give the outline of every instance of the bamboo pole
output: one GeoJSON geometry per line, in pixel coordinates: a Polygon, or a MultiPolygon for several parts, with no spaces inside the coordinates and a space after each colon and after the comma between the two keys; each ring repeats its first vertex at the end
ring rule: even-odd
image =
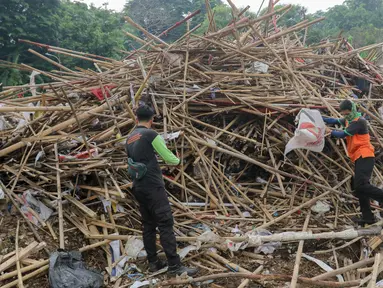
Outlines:
{"type": "MultiPolygon", "coordinates": [[[[61,130],[75,123],[76,119],[73,117],[50,128],[41,132],[38,137],[42,137],[47,136],[53,133],[61,130]]],[[[105,103],[101,105],[90,110],[84,112],[77,116],[77,118],[79,121],[87,119],[93,116],[92,115],[91,113],[99,113],[107,109],[108,105],[105,103]]],[[[26,146],[26,143],[21,141],[8,147],[1,150],[0,151],[0,157],[6,156],[7,155],[21,148],[26,146]]],[[[122,102],[127,100],[130,97],[127,95],[128,96],[124,96],[119,99],[111,100],[110,103],[112,106],[117,104],[118,102],[122,102]]]]}
{"type": "Polygon", "coordinates": [[[20,222],[18,219],[17,223],[16,234],[16,241],[15,245],[16,249],[15,248],[16,254],[16,262],[17,270],[18,282],[18,286],[19,288],[23,288],[24,287],[22,277],[20,264],[19,247],[19,234],[20,222]]]}
{"type": "MultiPolygon", "coordinates": [[[[259,275],[250,273],[242,272],[237,273],[228,273],[216,274],[183,280],[175,279],[177,280],[169,280],[161,282],[160,285],[163,286],[182,285],[199,282],[202,282],[210,280],[225,278],[244,278],[253,279],[257,281],[284,281],[290,281],[292,276],[290,275],[281,275],[277,274],[273,275],[259,275]]],[[[322,287],[353,287],[361,282],[359,280],[340,283],[336,282],[328,281],[312,281],[310,278],[300,277],[298,279],[298,283],[301,283],[311,285],[318,285],[322,287]]]]}
{"type": "MultiPolygon", "coordinates": [[[[304,242],[302,239],[299,243],[297,252],[296,256],[296,260],[294,266],[293,275],[291,281],[290,287],[292,288],[296,288],[298,279],[300,263],[302,255],[304,242]]],[[[306,233],[307,229],[309,222],[311,214],[311,211],[309,211],[306,217],[306,219],[302,231],[306,233]]]]}
{"type": "Polygon", "coordinates": [[[62,196],[61,191],[61,180],[60,175],[59,160],[58,147],[56,142],[54,146],[56,165],[56,171],[57,191],[58,197],[57,202],[58,212],[59,232],[59,245],[60,249],[65,249],[64,231],[63,218],[62,196]]]}

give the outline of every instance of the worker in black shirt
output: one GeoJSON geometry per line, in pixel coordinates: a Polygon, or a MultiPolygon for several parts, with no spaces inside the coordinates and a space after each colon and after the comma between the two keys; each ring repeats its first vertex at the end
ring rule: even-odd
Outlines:
{"type": "Polygon", "coordinates": [[[197,274],[198,270],[195,268],[188,268],[182,265],[176,250],[176,238],[173,229],[174,222],[171,210],[165,189],[161,170],[156,157],[156,152],[167,164],[174,165],[179,165],[180,161],[167,147],[162,137],[155,132],[154,130],[150,129],[153,121],[154,112],[149,106],[143,105],[138,108],[136,112],[137,120],[137,127],[127,138],[126,148],[129,166],[128,172],[133,179],[133,193],[139,204],[142,218],[143,228],[143,237],[144,245],[149,263],[149,272],[155,272],[167,266],[166,263],[158,259],[156,245],[156,228],[158,227],[160,234],[160,241],[168,261],[168,272],[171,276],[180,275],[185,272],[190,276],[197,274]]]}

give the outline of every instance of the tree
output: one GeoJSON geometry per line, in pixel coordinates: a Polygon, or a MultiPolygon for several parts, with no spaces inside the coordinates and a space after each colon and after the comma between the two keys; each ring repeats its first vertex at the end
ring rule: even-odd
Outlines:
{"type": "MultiPolygon", "coordinates": [[[[222,5],[218,5],[212,9],[214,14],[214,18],[217,30],[219,30],[223,28],[229,24],[233,19],[232,13],[232,9],[226,5],[220,4],[222,5]]],[[[206,16],[205,19],[201,27],[200,32],[200,33],[204,33],[208,31],[209,27],[209,20],[206,16]]]]}
{"type": "MultiPolygon", "coordinates": [[[[0,2],[0,60],[4,60],[16,63],[20,62],[41,67],[39,64],[43,65],[39,58],[34,56],[27,52],[26,46],[16,41],[21,38],[25,38],[32,41],[43,42],[55,45],[57,38],[57,25],[54,20],[54,16],[60,5],[60,0],[8,0],[0,2]]],[[[5,85],[16,84],[20,84],[26,81],[20,72],[12,69],[0,69],[0,81],[5,85]]]]}
{"type": "MultiPolygon", "coordinates": [[[[300,5],[292,5],[292,7],[287,13],[282,16],[284,17],[279,18],[277,22],[279,27],[280,26],[285,27],[289,27],[294,25],[306,19],[307,10],[308,9],[300,5]]],[[[274,10],[277,10],[282,8],[286,5],[277,5],[274,10]]],[[[267,9],[265,9],[263,13],[267,13],[267,9]]]]}
{"type": "Polygon", "coordinates": [[[381,0],[376,1],[374,0],[348,0],[342,5],[337,5],[329,9],[325,14],[326,20],[321,23],[314,26],[313,29],[317,29],[322,31],[322,35],[336,37],[342,30],[343,36],[353,40],[352,46],[359,47],[378,42],[383,39],[383,21],[381,20],[383,16],[383,5],[381,0]]]}
{"type": "MultiPolygon", "coordinates": [[[[124,11],[128,15],[137,23],[154,35],[158,35],[179,21],[189,13],[200,9],[201,13],[193,18],[191,22],[191,28],[192,28],[201,23],[206,19],[206,9],[205,0],[127,0],[124,11]]],[[[186,32],[186,25],[181,25],[170,32],[169,35],[164,35],[162,38],[166,41],[171,42],[176,40],[186,32]]],[[[213,8],[223,3],[221,0],[212,0],[209,5],[213,8]]]]}
{"type": "MultiPolygon", "coordinates": [[[[56,17],[58,24],[58,45],[63,48],[109,57],[119,57],[118,49],[123,49],[125,38],[123,31],[124,21],[121,14],[105,9],[92,6],[88,7],[85,3],[73,2],[64,0],[56,17]]],[[[64,64],[70,67],[78,65],[82,67],[89,67],[91,63],[85,60],[76,59],[69,57],[62,57],[64,64]]]]}
{"type": "MultiPolygon", "coordinates": [[[[188,0],[174,0],[170,1],[166,0],[132,0],[127,2],[125,9],[126,14],[131,17],[134,21],[151,33],[155,35],[158,35],[181,19],[187,12],[187,8],[188,4],[190,4],[188,0]]],[[[172,31],[171,36],[168,35],[163,38],[171,39],[175,40],[174,31],[172,31]]]]}

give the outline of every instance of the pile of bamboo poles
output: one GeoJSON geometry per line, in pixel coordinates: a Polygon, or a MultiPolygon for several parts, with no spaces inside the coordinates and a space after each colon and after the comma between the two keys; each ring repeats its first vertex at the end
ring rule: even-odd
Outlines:
{"type": "MultiPolygon", "coordinates": [[[[316,276],[298,277],[305,239],[298,232],[310,231],[324,237],[327,232],[344,230],[352,225],[351,216],[359,216],[358,201],[351,193],[352,164],[347,158],[345,143],[328,138],[323,153],[296,150],[283,157],[284,147],[294,132],[294,118],[301,108],[319,109],[323,115],[338,117],[337,107],[341,100],[358,96],[357,103],[369,121],[372,140],[377,152],[377,161],[372,181],[379,186],[383,184],[381,153],[383,146],[382,117],[378,111],[383,79],[382,74],[374,64],[361,58],[359,52],[376,50],[381,44],[355,49],[342,38],[307,46],[305,42],[311,26],[324,19],[306,20],[291,27],[278,27],[278,20],[292,8],[288,5],[276,11],[271,4],[267,13],[254,19],[247,17],[229,0],[234,19],[224,28],[217,31],[212,12],[206,0],[210,23],[209,30],[203,36],[196,32],[200,25],[190,28],[195,12],[160,35],[153,35],[126,16],[126,21],[142,33],[142,38],[126,33],[144,46],[134,51],[125,52],[127,57],[120,61],[104,57],[23,40],[34,47],[30,52],[52,64],[56,70],[42,71],[26,65],[2,62],[0,66],[30,72],[36,71],[52,82],[6,87],[0,93],[0,156],[2,160],[0,167],[1,187],[28,224],[38,242],[48,241],[63,249],[73,227],[93,244],[106,249],[107,272],[117,265],[118,260],[112,260],[108,245],[111,240],[127,241],[133,235],[141,235],[140,216],[126,171],[125,139],[135,126],[134,109],[143,102],[152,105],[156,113],[154,129],[163,135],[171,150],[178,151],[182,161],[180,168],[162,165],[164,178],[175,220],[175,231],[181,248],[198,240],[200,235],[210,229],[223,241],[246,241],[245,233],[257,229],[266,229],[273,232],[297,232],[290,241],[299,242],[295,265],[291,275],[260,275],[262,269],[267,266],[263,255],[254,253],[254,247],[235,252],[240,262],[232,263],[233,252],[221,243],[207,243],[185,260],[187,264],[199,266],[206,276],[194,280],[199,282],[226,277],[249,278],[238,282],[239,287],[245,287],[251,279],[258,281],[290,281],[293,288],[299,282],[334,287],[347,287],[367,283],[375,287],[377,273],[382,271],[381,257],[369,258],[381,242],[380,236],[370,239],[370,253],[363,253],[366,246],[360,245],[360,259],[345,259],[344,267],[337,266],[334,271],[316,276]],[[37,199],[56,212],[45,222],[36,212],[39,230],[22,213],[23,193],[33,189],[37,199]],[[94,64],[94,69],[71,69],[45,56],[45,52],[86,60],[94,64]],[[187,25],[187,33],[173,43],[166,43],[160,37],[180,25],[187,25]],[[347,275],[345,283],[338,283],[332,277],[339,274],[347,275]],[[318,214],[314,208],[319,203],[329,208],[318,214]],[[218,274],[229,269],[240,274],[218,274]],[[219,252],[206,251],[207,247],[217,247],[219,252]]],[[[15,255],[12,264],[18,265],[16,274],[8,268],[5,279],[12,279],[8,287],[18,285],[32,273],[42,272],[47,262],[30,264],[15,255]]],[[[322,240],[329,248],[315,253],[336,255],[363,241],[364,235],[355,234],[351,240],[322,240]]],[[[161,285],[186,284],[191,280],[178,280],[161,285]]],[[[379,214],[381,207],[374,205],[375,213],[379,214]]]]}

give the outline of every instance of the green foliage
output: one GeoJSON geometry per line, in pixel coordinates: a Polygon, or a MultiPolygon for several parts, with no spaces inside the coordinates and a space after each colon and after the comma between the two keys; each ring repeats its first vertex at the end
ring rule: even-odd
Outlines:
{"type": "MultiPolygon", "coordinates": [[[[205,33],[209,28],[205,0],[127,0],[123,14],[102,8],[90,7],[83,3],[72,0],[4,0],[0,2],[0,59],[16,63],[23,63],[44,70],[55,68],[50,64],[26,51],[31,48],[42,54],[47,52],[45,48],[28,45],[18,42],[19,38],[74,50],[114,58],[120,58],[118,50],[125,49],[129,50],[141,47],[141,45],[125,35],[123,31],[127,31],[144,39],[147,38],[140,31],[125,23],[123,16],[127,15],[154,35],[158,35],[182,19],[189,13],[200,9],[201,13],[193,18],[191,22],[191,29],[202,22],[202,27],[196,33],[205,33]]],[[[308,14],[305,7],[298,5],[293,5],[291,9],[278,20],[278,26],[292,26],[306,19],[311,20],[324,16],[325,20],[310,27],[305,44],[317,43],[322,40],[337,38],[340,34],[351,42],[354,47],[359,47],[383,41],[383,0],[346,0],[343,5],[337,5],[325,11],[319,11],[313,14],[308,14]]],[[[210,0],[210,7],[213,12],[217,29],[222,29],[232,21],[232,11],[225,1],[219,0],[210,0]]],[[[6,85],[23,84],[29,80],[27,75],[13,69],[0,69],[0,83],[6,85]]],[[[88,61],[56,54],[62,63],[72,69],[76,66],[93,68],[88,61]]],[[[187,31],[184,23],[161,38],[168,42],[175,41],[187,31]]],[[[254,19],[254,14],[247,11],[246,15],[254,19]]],[[[266,13],[267,9],[263,9],[262,14],[266,13]]],[[[276,9],[283,7],[279,5],[276,9]]]]}
{"type": "MultiPolygon", "coordinates": [[[[40,42],[55,44],[57,37],[57,25],[54,19],[51,15],[55,15],[60,3],[59,0],[8,0],[0,2],[0,60],[4,60],[16,63],[20,62],[33,65],[42,69],[45,64],[39,58],[34,56],[27,52],[26,46],[16,42],[22,38],[40,42]]],[[[0,83],[6,85],[21,84],[27,80],[25,75],[16,70],[10,69],[0,69],[0,83]]]]}
{"type": "MultiPolygon", "coordinates": [[[[323,16],[327,19],[310,27],[306,42],[308,44],[316,43],[326,39],[334,39],[338,37],[342,31],[342,36],[349,40],[355,48],[383,41],[383,0],[348,0],[342,5],[336,5],[326,11],[321,11],[311,14],[307,14],[307,9],[299,5],[294,5],[282,18],[278,19],[278,26],[284,26],[288,27],[296,24],[306,19],[313,20],[323,16]]],[[[283,7],[283,4],[275,7],[277,9],[283,7]]],[[[262,14],[266,13],[267,9],[263,9],[262,14]]]]}
{"type": "MultiPolygon", "coordinates": [[[[213,10],[215,23],[217,30],[219,30],[223,28],[229,24],[233,19],[232,13],[232,9],[226,5],[222,4],[218,5],[211,10],[213,10]]],[[[208,31],[209,31],[209,24],[210,26],[209,20],[206,16],[205,19],[200,29],[200,33],[204,33],[208,31]]]]}
{"type": "MultiPolygon", "coordinates": [[[[132,18],[137,23],[154,35],[158,35],[181,20],[190,12],[190,13],[200,9],[201,13],[193,18],[191,22],[191,28],[203,22],[206,18],[207,8],[206,10],[205,0],[127,0],[124,11],[124,13],[132,18]]],[[[162,39],[168,42],[171,42],[176,40],[186,32],[186,25],[181,25],[173,30],[167,35],[163,35],[162,39]]],[[[212,9],[218,5],[222,5],[222,0],[213,0],[209,2],[212,9]]]]}
{"type": "MultiPolygon", "coordinates": [[[[278,26],[279,26],[289,27],[295,25],[300,22],[306,19],[307,12],[307,8],[304,7],[300,5],[293,5],[292,8],[277,21],[278,26]]],[[[283,8],[283,5],[278,5],[274,8],[277,10],[283,8]]],[[[263,13],[267,13],[267,9],[266,8],[263,13]]]]}
{"type": "MultiPolygon", "coordinates": [[[[59,12],[55,15],[58,23],[58,46],[73,50],[109,57],[119,57],[118,49],[123,49],[124,45],[125,37],[122,29],[124,24],[124,21],[121,14],[108,10],[92,6],[88,8],[86,4],[78,2],[73,2],[66,0],[62,2],[59,12]]],[[[90,62],[69,57],[61,57],[64,64],[70,67],[78,66],[85,67],[89,66],[90,62]]]]}
{"type": "MultiPolygon", "coordinates": [[[[53,69],[52,65],[27,51],[30,45],[20,43],[17,39],[25,39],[45,44],[108,57],[119,57],[117,49],[124,49],[125,36],[123,32],[124,22],[122,14],[92,6],[90,7],[83,3],[66,0],[9,0],[0,2],[0,59],[16,63],[24,63],[45,70],[53,69]]],[[[4,85],[14,85],[28,82],[28,76],[14,69],[0,69],[0,82],[4,85]]],[[[60,58],[60,62],[72,69],[76,66],[87,67],[91,65],[88,61],[65,56],[55,55],[60,58]]],[[[33,49],[42,54],[46,53],[47,49],[34,46],[33,49]]],[[[56,57],[51,58],[56,61],[56,57]]]]}

